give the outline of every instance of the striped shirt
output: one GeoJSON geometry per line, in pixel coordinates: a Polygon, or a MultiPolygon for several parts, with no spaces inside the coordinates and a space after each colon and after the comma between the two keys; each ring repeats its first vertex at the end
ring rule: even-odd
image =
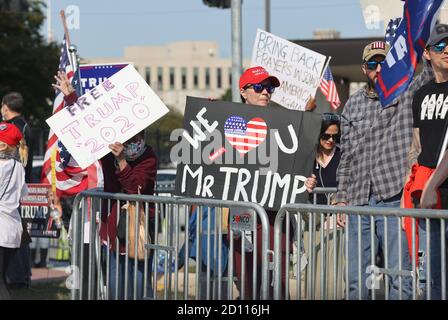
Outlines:
{"type": "Polygon", "coordinates": [[[364,87],[349,98],[342,113],[341,122],[341,160],[337,171],[338,191],[336,195],[336,202],[345,202],[350,205],[367,205],[370,196],[374,195],[381,200],[386,200],[400,193],[404,185],[404,180],[409,167],[407,159],[409,149],[411,145],[413,128],[412,101],[414,93],[423,85],[433,79],[432,70],[425,62],[424,70],[413,81],[407,90],[387,107],[383,109],[376,94],[369,94],[364,87]]]}

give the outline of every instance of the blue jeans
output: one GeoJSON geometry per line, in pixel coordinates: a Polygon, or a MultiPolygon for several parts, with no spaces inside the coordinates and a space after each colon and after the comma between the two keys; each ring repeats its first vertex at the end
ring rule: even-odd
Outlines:
{"type": "MultiPolygon", "coordinates": [[[[385,249],[384,217],[373,217],[374,237],[374,248],[371,248],[371,225],[370,216],[360,216],[361,244],[361,287],[359,288],[358,279],[358,215],[350,215],[348,218],[348,225],[349,229],[348,236],[348,257],[347,261],[349,290],[348,299],[358,299],[360,294],[362,299],[369,299],[370,290],[373,279],[370,270],[372,269],[371,250],[374,250],[374,256],[377,256],[379,245],[385,253],[385,249]]],[[[406,271],[411,270],[409,253],[405,234],[399,223],[399,219],[395,217],[389,217],[387,220],[387,240],[388,262],[387,269],[391,269],[398,270],[399,264],[399,259],[401,259],[401,270],[406,271]],[[398,250],[399,246],[398,229],[401,234],[401,258],[398,250]]],[[[379,201],[373,196],[370,197],[368,206],[375,207],[400,207],[400,194],[384,201],[379,201]]],[[[390,292],[388,298],[394,300],[399,299],[399,275],[388,275],[390,292]]],[[[412,299],[412,278],[409,276],[402,276],[402,299],[412,299]]]]}
{"type": "MultiPolygon", "coordinates": [[[[147,288],[146,296],[144,296],[144,261],[137,261],[137,300],[141,300],[144,297],[153,297],[153,292],[151,282],[151,277],[152,255],[148,258],[147,275],[147,283],[146,290],[147,288]]],[[[109,293],[109,299],[113,300],[116,299],[116,251],[110,251],[110,257],[109,272],[110,276],[109,285],[110,290],[109,293]]],[[[120,300],[124,300],[125,294],[125,271],[126,261],[124,255],[119,255],[118,274],[118,294],[117,298],[120,300]]],[[[128,260],[127,299],[130,300],[134,299],[134,269],[135,263],[134,259],[129,258],[128,260]]]]}
{"type": "MultiPolygon", "coordinates": [[[[441,300],[441,285],[442,281],[441,274],[441,224],[439,219],[429,219],[430,231],[429,245],[430,247],[430,256],[429,260],[430,264],[430,299],[435,300],[441,300]]],[[[418,267],[419,275],[419,287],[421,291],[420,299],[427,299],[427,262],[428,264],[427,256],[426,241],[427,237],[426,228],[426,219],[419,219],[418,225],[419,239],[419,263],[418,267]]]]}

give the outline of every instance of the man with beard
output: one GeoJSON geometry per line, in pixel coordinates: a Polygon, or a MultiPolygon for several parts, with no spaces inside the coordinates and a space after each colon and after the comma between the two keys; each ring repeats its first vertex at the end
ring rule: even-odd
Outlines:
{"type": "MultiPolygon", "coordinates": [[[[336,196],[336,203],[342,206],[346,205],[380,207],[399,207],[402,198],[403,186],[408,168],[407,156],[412,140],[413,115],[411,105],[414,92],[433,77],[428,67],[411,83],[407,90],[387,106],[382,107],[374,86],[390,46],[383,41],[374,41],[364,48],[362,59],[362,70],[367,79],[367,85],[350,97],[343,110],[341,121],[341,158],[337,173],[338,189],[336,196]]],[[[347,222],[344,215],[338,215],[338,223],[343,226],[348,223],[348,254],[347,261],[349,290],[346,294],[348,299],[369,299],[370,289],[376,289],[368,284],[373,282],[369,273],[375,263],[370,257],[376,257],[380,247],[387,255],[385,268],[394,271],[410,271],[410,259],[405,235],[400,226],[400,218],[390,216],[387,220],[387,232],[383,216],[374,216],[371,225],[371,216],[350,215],[347,222]],[[358,229],[361,233],[360,250],[358,246],[358,229]],[[371,232],[374,232],[374,243],[371,243],[371,232]],[[403,232],[399,243],[399,232],[403,232]],[[401,246],[401,257],[398,253],[401,246]]],[[[412,295],[412,279],[410,275],[398,276],[397,272],[387,272],[387,279],[389,286],[389,299],[410,299],[412,295]]]]}

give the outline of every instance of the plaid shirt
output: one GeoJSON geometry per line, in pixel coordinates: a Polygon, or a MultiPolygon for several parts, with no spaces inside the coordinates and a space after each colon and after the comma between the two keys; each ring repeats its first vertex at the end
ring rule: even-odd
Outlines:
{"type": "Polygon", "coordinates": [[[337,171],[338,189],[336,196],[336,202],[345,202],[351,205],[366,205],[371,195],[375,195],[381,200],[386,200],[398,194],[403,188],[408,168],[407,158],[412,139],[413,126],[412,101],[414,93],[424,84],[433,79],[432,70],[425,62],[424,70],[413,81],[407,90],[391,104],[385,108],[382,107],[376,94],[369,94],[365,88],[358,91],[350,97],[344,108],[341,119],[341,160],[337,171]]]}

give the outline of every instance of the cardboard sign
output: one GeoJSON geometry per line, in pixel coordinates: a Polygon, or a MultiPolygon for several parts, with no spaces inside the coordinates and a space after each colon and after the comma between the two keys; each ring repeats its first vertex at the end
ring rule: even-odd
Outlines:
{"type": "Polygon", "coordinates": [[[56,225],[50,216],[49,199],[49,193],[51,190],[51,184],[27,184],[28,190],[28,194],[20,199],[21,204],[20,208],[21,216],[31,237],[39,237],[58,238],[60,233],[56,225]]]}
{"type": "Polygon", "coordinates": [[[134,68],[129,65],[124,68],[82,96],[72,105],[65,108],[48,119],[47,123],[78,163],[80,167],[84,169],[110,152],[108,145],[117,141],[123,143],[147,127],[166,114],[169,110],[134,68]]]}
{"type": "Polygon", "coordinates": [[[322,72],[325,65],[326,56],[276,36],[258,28],[253,50],[251,64],[253,66],[262,66],[271,74],[277,77],[280,81],[280,87],[276,89],[272,96],[273,101],[289,109],[298,110],[304,110],[306,103],[310,96],[314,97],[319,86],[322,72]]]}
{"type": "Polygon", "coordinates": [[[313,113],[293,111],[278,107],[262,107],[222,101],[209,101],[205,99],[187,97],[187,102],[184,119],[184,130],[180,135],[181,141],[171,149],[172,160],[178,163],[176,179],[176,195],[238,201],[247,201],[258,203],[268,210],[277,210],[285,203],[305,202],[308,197],[304,183],[307,177],[311,175],[321,123],[321,116],[313,113]]]}
{"type": "Polygon", "coordinates": [[[130,63],[110,63],[108,64],[91,64],[81,65],[79,66],[81,80],[82,92],[86,92],[92,89],[97,86],[122,69],[130,63]]]}

